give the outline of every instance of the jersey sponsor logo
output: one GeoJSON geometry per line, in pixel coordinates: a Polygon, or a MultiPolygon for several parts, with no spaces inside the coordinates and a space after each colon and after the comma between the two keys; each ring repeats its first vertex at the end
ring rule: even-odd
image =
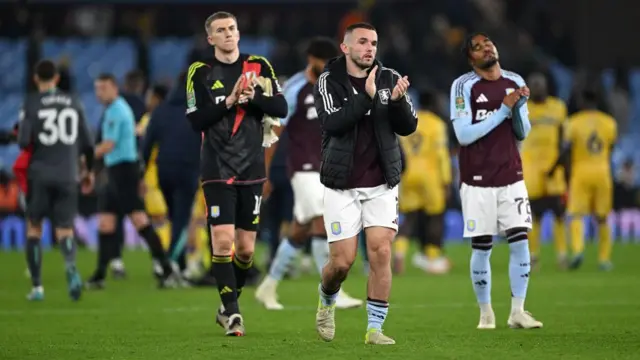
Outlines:
{"type": "Polygon", "coordinates": [[[488,102],[488,100],[484,94],[482,94],[476,99],[476,103],[481,103],[488,102]]]}
{"type": "Polygon", "coordinates": [[[488,118],[494,114],[498,109],[492,110],[478,109],[480,110],[477,110],[475,118],[479,121],[484,120],[488,118]]]}
{"type": "Polygon", "coordinates": [[[224,96],[219,96],[215,97],[215,104],[218,104],[226,99],[226,96],[222,95],[224,96]]]}
{"type": "Polygon", "coordinates": [[[463,110],[465,107],[465,102],[463,97],[456,97],[455,101],[455,105],[456,109],[461,110],[463,110]]]}
{"type": "Polygon", "coordinates": [[[516,90],[513,88],[507,88],[505,89],[506,95],[508,95],[514,92],[516,90]]]}
{"type": "Polygon", "coordinates": [[[331,225],[331,231],[333,235],[339,235],[341,232],[341,226],[340,222],[332,222],[331,225]]]}
{"type": "Polygon", "coordinates": [[[210,216],[213,218],[218,218],[220,215],[220,207],[218,206],[211,206],[210,209],[210,216]]]}
{"type": "Polygon", "coordinates": [[[389,89],[382,89],[378,90],[378,95],[382,104],[385,105],[387,105],[389,100],[391,96],[391,93],[389,89]]]}

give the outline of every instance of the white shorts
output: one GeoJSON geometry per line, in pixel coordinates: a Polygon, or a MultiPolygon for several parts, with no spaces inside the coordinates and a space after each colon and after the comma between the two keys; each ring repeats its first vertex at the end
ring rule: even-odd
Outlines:
{"type": "Polygon", "coordinates": [[[462,184],[460,192],[464,222],[464,237],[473,237],[487,235],[504,235],[506,230],[514,228],[532,228],[532,219],[527,190],[523,180],[513,184],[502,187],[479,187],[462,184]]]}
{"type": "Polygon", "coordinates": [[[398,187],[390,188],[386,184],[371,188],[361,188],[342,190],[324,189],[324,222],[329,243],[357,236],[365,228],[379,226],[398,230],[398,187]]]}
{"type": "Polygon", "coordinates": [[[322,216],[323,212],[323,203],[324,185],[321,184],[319,172],[306,172],[295,172],[291,180],[291,184],[294,197],[294,203],[293,214],[296,221],[300,224],[306,224],[314,218],[322,216]]]}

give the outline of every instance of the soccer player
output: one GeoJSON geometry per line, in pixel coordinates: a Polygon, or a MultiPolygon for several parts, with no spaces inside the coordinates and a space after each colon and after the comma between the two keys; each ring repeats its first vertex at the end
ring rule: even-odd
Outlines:
{"type": "Polygon", "coordinates": [[[547,174],[558,159],[562,149],[563,129],[567,115],[567,108],[563,101],[548,94],[547,78],[541,73],[532,73],[528,79],[531,95],[528,101],[529,115],[532,128],[522,147],[522,159],[525,183],[528,191],[533,218],[533,223],[529,241],[532,266],[537,266],[540,249],[540,220],[546,211],[550,210],[554,216],[554,227],[553,235],[558,264],[561,268],[565,268],[567,264],[567,252],[564,217],[565,211],[562,198],[566,191],[566,184],[563,166],[558,166],[549,178],[547,174]]]}
{"type": "MultiPolygon", "coordinates": [[[[28,188],[26,198],[27,235],[26,256],[32,283],[32,290],[26,297],[30,300],[44,300],[44,291],[41,280],[42,247],[41,249],[42,222],[46,216],[54,223],[56,237],[65,262],[69,294],[72,300],[78,300],[81,295],[82,285],[80,276],[76,268],[76,243],[73,230],[74,220],[78,210],[78,193],[79,160],[81,153],[89,170],[93,165],[93,140],[88,128],[81,103],[74,97],[55,88],[60,78],[54,62],[43,60],[36,65],[34,79],[38,92],[27,97],[21,115],[17,142],[22,149],[32,148],[31,157],[28,166],[28,188]]],[[[83,175],[84,190],[89,191],[93,185],[93,179],[89,172],[83,175]]]]}
{"type": "MultiPolygon", "coordinates": [[[[306,51],[308,62],[306,69],[293,76],[284,86],[284,95],[289,107],[287,117],[280,122],[285,125],[288,138],[288,168],[292,174],[291,181],[294,197],[294,220],[289,228],[290,236],[280,242],[275,258],[271,265],[269,273],[257,289],[255,295],[257,300],[270,310],[279,310],[284,308],[277,300],[277,285],[299,253],[309,237],[311,237],[312,254],[320,275],[328,257],[328,243],[323,221],[323,199],[324,187],[320,181],[320,173],[322,130],[314,104],[313,89],[319,75],[323,72],[326,62],[338,55],[338,48],[330,38],[315,38],[310,43],[306,51]]],[[[352,298],[341,290],[338,294],[335,305],[339,308],[348,308],[362,306],[362,300],[352,298]]],[[[271,159],[267,159],[268,168],[271,159]]]]}
{"type": "Polygon", "coordinates": [[[430,273],[437,274],[443,274],[448,272],[450,268],[450,262],[442,253],[442,246],[444,231],[444,213],[446,209],[446,202],[452,177],[451,168],[451,161],[447,141],[447,127],[443,120],[432,111],[435,105],[433,95],[424,91],[420,96],[420,103],[424,109],[418,112],[419,123],[416,132],[400,140],[406,155],[406,170],[402,177],[399,200],[400,210],[405,216],[404,223],[400,226],[398,238],[395,243],[394,266],[395,273],[402,273],[404,269],[404,260],[409,244],[409,238],[415,233],[419,237],[423,252],[414,257],[414,265],[430,273]]]}
{"type": "Polygon", "coordinates": [[[265,176],[265,159],[263,145],[263,117],[284,118],[287,114],[287,106],[273,68],[267,58],[241,53],[238,46],[239,32],[235,16],[227,12],[217,12],[207,18],[205,24],[209,44],[213,46],[213,56],[205,62],[191,63],[187,76],[187,116],[194,130],[204,133],[201,154],[201,180],[208,212],[208,221],[213,242],[212,270],[214,274],[222,303],[217,315],[217,321],[229,336],[243,336],[245,330],[238,303],[238,297],[241,293],[253,263],[253,257],[265,176]],[[231,252],[235,242],[235,253],[231,252]]]}
{"type": "Polygon", "coordinates": [[[402,157],[397,135],[406,136],[414,132],[417,125],[417,118],[407,91],[409,86],[408,78],[400,76],[395,70],[384,67],[376,58],[378,39],[376,28],[367,23],[358,23],[348,27],[340,47],[344,55],[329,62],[326,70],[319,78],[314,88],[315,107],[323,129],[321,179],[324,186],[324,220],[330,247],[329,259],[323,270],[319,293],[320,297],[316,317],[316,328],[322,340],[331,341],[335,335],[335,309],[337,295],[357,255],[359,233],[365,230],[370,269],[367,291],[367,305],[368,322],[365,344],[395,344],[394,340],[383,334],[382,327],[387,315],[391,281],[391,244],[398,229],[398,190],[402,169],[402,157]]]}
{"type": "Polygon", "coordinates": [[[466,38],[463,49],[464,55],[474,70],[455,79],[451,87],[450,112],[456,136],[461,146],[459,157],[461,185],[461,199],[464,224],[464,238],[470,237],[472,242],[472,254],[470,264],[471,279],[480,309],[479,329],[495,329],[495,317],[491,302],[491,269],[490,260],[493,236],[506,234],[510,252],[509,271],[512,299],[508,325],[513,328],[541,328],[542,324],[525,311],[524,307],[530,272],[530,256],[527,236],[532,224],[527,192],[523,178],[518,142],[524,140],[530,129],[526,99],[530,93],[520,75],[501,69],[498,52],[494,44],[486,34],[478,33],[466,38]]]}
{"type": "MultiPolygon", "coordinates": [[[[600,269],[607,271],[612,268],[611,257],[612,240],[610,227],[607,221],[608,216],[612,209],[613,193],[613,182],[610,162],[612,149],[617,139],[617,128],[616,121],[609,115],[597,109],[598,97],[593,90],[585,90],[580,100],[580,111],[570,117],[564,133],[565,150],[557,164],[570,159],[570,165],[565,167],[570,173],[567,213],[570,217],[570,227],[572,258],[569,266],[571,270],[579,267],[583,261],[584,241],[584,216],[591,214],[595,215],[598,225],[599,240],[598,259],[600,269]]],[[[550,171],[549,176],[553,176],[555,165],[550,171]]]]}
{"type": "Polygon", "coordinates": [[[159,286],[164,287],[172,287],[179,281],[178,276],[173,271],[157,234],[154,230],[147,214],[144,210],[144,204],[138,191],[140,180],[134,118],[133,113],[127,103],[119,94],[115,77],[110,74],[102,74],[95,80],[95,89],[98,100],[106,106],[102,127],[102,142],[96,146],[95,152],[96,158],[103,158],[109,178],[106,191],[102,193],[102,199],[99,199],[99,239],[100,243],[97,268],[87,285],[92,288],[103,288],[109,257],[103,244],[115,242],[114,234],[116,226],[117,213],[122,213],[128,216],[140,235],[146,242],[153,260],[157,261],[162,267],[163,273],[159,280],[159,286]]]}
{"type": "Polygon", "coordinates": [[[186,74],[182,73],[179,77],[167,101],[161,104],[152,113],[150,122],[145,135],[142,148],[142,157],[146,164],[152,157],[152,153],[156,147],[156,166],[158,183],[160,187],[162,197],[165,199],[171,223],[171,235],[170,256],[172,261],[177,263],[181,271],[186,270],[186,233],[196,193],[199,187],[199,157],[201,141],[201,135],[192,130],[184,113],[184,105],[186,101],[186,74]]]}
{"type": "MultiPolygon", "coordinates": [[[[168,250],[171,239],[171,227],[167,217],[167,205],[159,186],[158,179],[158,170],[156,161],[158,154],[158,147],[156,143],[152,150],[149,161],[146,164],[144,177],[145,191],[144,196],[145,208],[151,219],[153,225],[161,239],[164,248],[168,250]]],[[[136,135],[141,138],[145,135],[148,128],[150,119],[153,112],[165,99],[168,93],[168,89],[161,85],[154,85],[147,92],[145,100],[147,112],[141,118],[136,127],[136,135]]]]}

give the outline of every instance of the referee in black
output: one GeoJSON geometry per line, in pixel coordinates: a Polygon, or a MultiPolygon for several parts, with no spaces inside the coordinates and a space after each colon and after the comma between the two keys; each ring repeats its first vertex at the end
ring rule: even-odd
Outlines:
{"type": "Polygon", "coordinates": [[[246,282],[248,272],[252,265],[256,234],[258,226],[263,183],[266,179],[263,143],[263,128],[262,121],[265,115],[281,119],[287,115],[287,106],[271,64],[263,57],[240,53],[238,46],[239,33],[235,16],[226,12],[218,12],[208,17],[205,24],[209,44],[214,47],[211,58],[191,64],[187,76],[187,116],[195,130],[204,134],[201,155],[201,178],[208,214],[207,218],[213,242],[212,270],[220,293],[222,305],[218,312],[217,322],[222,325],[229,336],[244,336],[244,326],[237,300],[246,282]],[[235,253],[232,258],[232,246],[235,241],[235,253]],[[262,83],[257,86],[254,77],[262,83]]]}
{"type": "MultiPolygon", "coordinates": [[[[174,287],[180,280],[179,275],[174,273],[158,236],[155,232],[144,209],[144,204],[138,192],[140,182],[135,127],[135,120],[132,110],[125,100],[119,95],[116,81],[113,75],[105,74],[99,76],[95,82],[96,96],[106,107],[102,124],[102,142],[96,146],[95,152],[96,158],[103,158],[109,178],[106,191],[102,194],[103,198],[99,200],[99,240],[101,244],[114,242],[116,214],[121,213],[128,215],[140,235],[145,241],[153,258],[162,266],[163,273],[159,280],[160,287],[174,287]]],[[[99,253],[98,269],[87,283],[88,287],[102,288],[106,273],[106,268],[110,259],[109,255],[99,253]]]]}

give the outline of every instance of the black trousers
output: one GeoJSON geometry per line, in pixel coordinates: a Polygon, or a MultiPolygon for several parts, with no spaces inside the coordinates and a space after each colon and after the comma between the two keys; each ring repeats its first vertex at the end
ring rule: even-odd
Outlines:
{"type": "Polygon", "coordinates": [[[182,233],[187,229],[191,216],[194,199],[199,186],[199,169],[186,167],[182,164],[162,164],[158,163],[158,176],[159,186],[165,200],[167,206],[168,216],[171,222],[171,245],[169,253],[172,260],[177,262],[181,269],[186,269],[186,263],[185,254],[186,252],[186,237],[182,238],[185,243],[180,243],[182,233]]]}
{"type": "Polygon", "coordinates": [[[280,229],[282,223],[291,221],[293,217],[293,194],[289,178],[285,167],[273,167],[270,173],[270,179],[272,186],[272,192],[267,201],[263,202],[263,208],[261,211],[262,222],[260,226],[260,238],[268,242],[270,249],[270,259],[273,259],[277,250],[281,236],[280,229]]]}

